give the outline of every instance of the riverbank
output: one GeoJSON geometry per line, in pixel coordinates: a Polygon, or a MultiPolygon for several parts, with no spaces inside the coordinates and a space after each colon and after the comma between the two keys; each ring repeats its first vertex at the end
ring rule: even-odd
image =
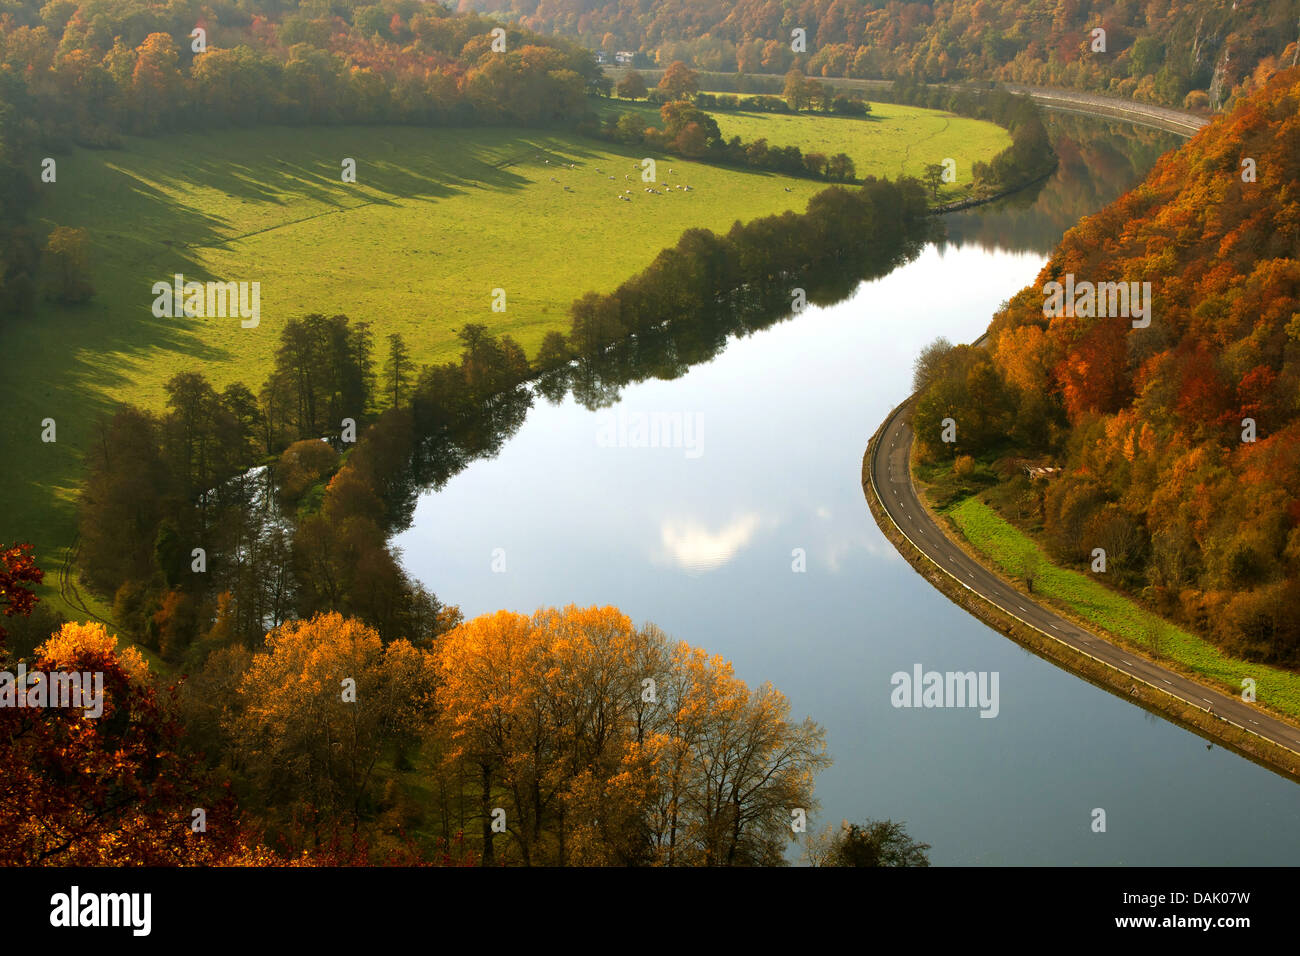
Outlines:
{"type": "MultiPolygon", "coordinates": [[[[910,413],[910,398],[891,412],[869,440],[862,464],[862,488],[876,524],[913,569],[958,606],[1028,650],[1099,687],[1132,702],[1289,779],[1300,781],[1300,754],[1182,700],[1149,683],[1068,644],[989,601],[940,566],[917,547],[887,513],[872,473],[872,465],[880,439],[897,417],[910,413]]],[[[960,547],[963,543],[948,535],[948,540],[960,547]]],[[[910,479],[910,453],[907,460],[910,479]]]]}
{"type": "Polygon", "coordinates": [[[1021,183],[1013,185],[990,195],[981,197],[972,197],[938,205],[931,208],[931,215],[944,215],[974,208],[1001,200],[1017,194],[1044,182],[1054,174],[1055,170],[1050,170],[1042,175],[1021,183]]]}

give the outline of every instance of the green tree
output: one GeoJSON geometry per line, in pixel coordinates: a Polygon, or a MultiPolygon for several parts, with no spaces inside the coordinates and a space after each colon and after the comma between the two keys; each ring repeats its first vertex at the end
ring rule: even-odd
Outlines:
{"type": "Polygon", "coordinates": [[[829,830],[818,839],[810,840],[808,858],[816,866],[843,867],[929,867],[927,852],[931,845],[916,842],[909,837],[903,824],[888,820],[868,821],[862,825],[843,821],[839,831],[832,834],[829,830]]]}
{"type": "Polygon", "coordinates": [[[833,181],[842,182],[853,182],[856,178],[856,170],[854,162],[847,154],[840,152],[830,157],[827,162],[826,169],[826,176],[833,181]]]}
{"type": "Polygon", "coordinates": [[[386,394],[392,397],[392,406],[396,407],[400,405],[401,399],[411,380],[411,374],[415,369],[414,363],[410,358],[402,336],[398,333],[393,333],[388,336],[388,354],[384,368],[384,386],[386,394]]]}
{"type": "Polygon", "coordinates": [[[936,200],[939,198],[939,192],[943,184],[944,168],[941,164],[936,164],[932,163],[925,166],[922,178],[925,185],[930,189],[932,197],[936,200]]]}

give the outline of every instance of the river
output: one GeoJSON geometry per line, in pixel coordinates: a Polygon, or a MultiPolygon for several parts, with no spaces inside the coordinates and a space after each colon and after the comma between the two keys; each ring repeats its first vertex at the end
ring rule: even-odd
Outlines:
{"type": "Polygon", "coordinates": [[[494,458],[475,461],[438,490],[420,496],[411,527],[396,537],[406,569],[469,616],[504,608],[528,612],[546,605],[607,604],[728,659],[751,686],[769,680],[789,697],[795,718],[808,715],[825,725],[833,766],[818,777],[816,825],[869,818],[901,820],[937,864],[1110,865],[1294,864],[1300,850],[1300,787],[1041,660],[963,612],[911,570],[874,525],[858,481],[865,442],[894,405],[909,393],[913,358],[932,339],[975,340],[1001,302],[1032,281],[1064,230],[1132,185],[1176,138],[1098,119],[1051,117],[1062,169],[1038,192],[947,218],[949,237],[882,278],[860,284],[850,298],[729,342],[719,355],[673,380],[628,384],[612,407],[593,412],[568,397],[556,404],[540,400],[494,458]],[[926,670],[998,673],[998,716],[984,720],[976,709],[895,709],[890,676],[918,664],[926,670]],[[635,447],[638,426],[654,419],[683,425],[676,447],[635,447]],[[1096,808],[1105,810],[1105,833],[1092,829],[1096,808]]]}

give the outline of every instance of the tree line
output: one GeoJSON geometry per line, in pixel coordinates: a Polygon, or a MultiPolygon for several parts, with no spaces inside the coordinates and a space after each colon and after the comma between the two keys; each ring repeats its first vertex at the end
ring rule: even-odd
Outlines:
{"type": "Polygon", "coordinates": [[[609,117],[602,123],[589,122],[583,125],[582,130],[613,142],[647,147],[658,152],[725,166],[765,170],[789,176],[807,177],[836,182],[853,182],[856,178],[856,169],[852,159],[843,152],[830,156],[820,153],[804,154],[798,146],[773,146],[764,137],[745,144],[738,135],[727,139],[722,136],[716,119],[685,100],[665,104],[661,109],[663,128],[651,127],[640,113],[631,112],[609,117]]]}
{"type": "MultiPolygon", "coordinates": [[[[837,182],[855,182],[857,170],[848,154],[803,153],[797,146],[770,146],[764,138],[747,144],[738,137],[724,138],[708,109],[740,109],[742,101],[734,95],[701,92],[699,74],[677,61],[666,70],[658,86],[648,92],[639,74],[632,70],[620,80],[619,95],[629,98],[647,97],[661,104],[662,128],[651,127],[643,115],[633,112],[608,117],[600,125],[589,119],[579,126],[584,131],[615,142],[648,146],[664,152],[723,165],[763,169],[794,176],[805,176],[837,182]]],[[[971,198],[985,197],[1038,180],[1056,168],[1057,158],[1038,108],[1028,96],[1013,94],[997,86],[984,90],[948,90],[927,85],[912,77],[896,79],[890,90],[877,96],[882,101],[914,105],[992,122],[1008,130],[1013,143],[987,162],[973,163],[971,198]]],[[[833,87],[806,77],[796,68],[786,75],[783,97],[757,96],[743,100],[744,108],[773,112],[795,112],[810,109],[846,116],[868,116],[870,105],[855,97],[835,93],[833,87]]],[[[937,199],[943,168],[934,164],[926,171],[933,198],[937,199]]]]}
{"type": "Polygon", "coordinates": [[[889,90],[878,94],[879,100],[948,111],[958,115],[992,122],[1006,129],[1012,138],[1012,144],[987,162],[978,161],[973,164],[974,196],[1015,188],[1045,176],[1056,168],[1058,160],[1038,107],[1027,95],[1013,94],[1001,87],[991,87],[985,90],[949,90],[928,86],[914,77],[896,79],[889,90]]]}
{"type": "Polygon", "coordinates": [[[47,165],[74,144],[95,148],[119,146],[123,134],[150,135],[196,127],[396,123],[429,126],[573,124],[586,113],[586,92],[599,88],[602,77],[590,53],[569,43],[504,26],[504,53],[492,50],[497,21],[467,13],[454,15],[445,5],[404,0],[327,9],[289,2],[258,13],[230,0],[184,0],[163,6],[137,0],[40,3],[21,0],[8,6],[0,28],[0,314],[27,314],[40,296],[75,305],[91,297],[86,231],[57,225],[43,241],[27,223],[27,215],[53,169],[47,165]],[[195,29],[205,30],[201,48],[195,29]]]}
{"type": "MultiPolygon", "coordinates": [[[[175,662],[200,660],[218,646],[259,642],[269,626],[328,607],[361,617],[390,639],[399,632],[427,642],[452,613],[405,575],[388,546],[383,504],[367,482],[360,464],[344,465],[349,427],[363,429],[378,395],[370,334],[366,324],[317,314],[285,323],[273,371],[257,394],[238,382],[218,392],[200,372],[181,372],[166,382],[167,412],[157,415],[126,405],[102,422],[88,453],[79,520],[79,561],[87,584],[113,597],[114,617],[128,636],[175,662]]],[[[389,371],[399,341],[390,343],[389,371]]]]}
{"type": "MultiPolygon", "coordinates": [[[[535,29],[573,38],[592,48],[628,50],[660,63],[682,60],[698,69],[760,78],[782,75],[794,67],[812,76],[888,80],[914,75],[928,82],[991,81],[1068,87],[1178,107],[1229,109],[1283,68],[1296,64],[1297,11],[1293,0],[1227,4],[1174,0],[1156,7],[1133,0],[1086,0],[1044,8],[1009,0],[957,0],[944,4],[918,3],[884,4],[869,0],[805,0],[793,16],[788,7],[760,0],[712,4],[650,4],[633,9],[612,0],[511,0],[510,9],[535,29]],[[793,27],[804,30],[804,50],[791,43],[793,27]],[[1096,44],[1095,29],[1105,30],[1105,45],[1096,44]]],[[[500,4],[479,2],[481,8],[500,9],[500,4]]]]}
{"type": "MultiPolygon", "coordinates": [[[[623,144],[647,146],[660,152],[727,166],[768,170],[786,175],[808,177],[837,182],[856,181],[856,170],[852,159],[843,152],[830,156],[817,152],[805,154],[796,146],[771,146],[764,137],[746,144],[737,136],[724,138],[716,120],[704,110],[717,104],[718,98],[699,90],[697,75],[680,63],[674,63],[668,69],[654,92],[661,105],[662,128],[651,127],[643,115],[633,112],[609,116],[602,123],[590,118],[578,126],[581,132],[623,144]]],[[[638,74],[632,72],[620,83],[621,94],[644,93],[644,84],[637,85],[638,74]]]]}
{"type": "MultiPolygon", "coordinates": [[[[42,673],[92,672],[102,679],[101,713],[90,721],[69,707],[0,707],[0,753],[11,765],[0,804],[0,861],[12,865],[498,865],[780,866],[804,819],[815,812],[814,776],[829,763],[822,728],[810,719],[793,720],[785,697],[768,684],[753,690],[734,677],[730,663],[668,638],[651,624],[638,628],[614,607],[567,607],[522,615],[503,611],[460,624],[426,647],[401,638],[387,641],[361,621],[332,612],[283,623],[252,648],[236,643],[217,649],[187,678],[169,688],[134,647],[124,647],[100,624],[65,623],[29,655],[29,667],[42,673]]],[[[809,844],[821,865],[924,865],[924,845],[913,845],[891,824],[809,844]]],[[[29,567],[20,548],[0,553],[5,616],[29,614],[39,570],[29,567]]]]}
{"type": "Polygon", "coordinates": [[[783,281],[786,308],[802,308],[796,289],[808,289],[799,282],[825,270],[839,273],[841,281],[854,283],[867,272],[890,267],[915,248],[915,243],[929,234],[925,196],[921,185],[911,178],[893,182],[868,178],[860,187],[831,186],[814,196],[803,215],[788,212],[734,225],[724,236],[704,229],[688,229],[674,247],[664,250],[647,269],[607,294],[588,293],[572,305],[569,345],[577,355],[595,356],[622,340],[692,316],[709,313],[783,281]]]}

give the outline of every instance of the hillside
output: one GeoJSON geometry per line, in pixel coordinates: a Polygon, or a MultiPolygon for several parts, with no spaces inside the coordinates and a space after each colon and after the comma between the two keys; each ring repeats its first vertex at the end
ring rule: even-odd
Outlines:
{"type": "Polygon", "coordinates": [[[1068,232],[1034,285],[1018,294],[990,325],[991,349],[935,350],[920,377],[925,388],[917,413],[917,434],[931,460],[967,454],[995,463],[1003,477],[993,497],[1012,518],[1026,519],[1061,562],[1089,566],[1098,546],[1107,552],[1106,583],[1123,588],[1238,655],[1295,667],[1300,659],[1300,423],[1300,69],[1286,72],[1159,163],[1141,186],[1068,232]],[[1076,293],[1078,308],[1048,317],[1050,283],[1150,282],[1150,326],[1109,307],[1094,310],[1076,293]],[[1063,473],[1046,481],[1025,478],[1023,462],[1035,459],[1060,465],[1063,473]],[[939,421],[950,414],[958,420],[962,442],[941,442],[939,421]]]}
{"type": "Polygon", "coordinates": [[[701,69],[779,74],[796,65],[812,75],[876,79],[910,75],[929,81],[973,79],[1073,87],[1175,106],[1230,107],[1281,66],[1294,65],[1300,2],[1284,0],[1224,3],[1219,0],[1177,0],[1166,5],[1134,2],[961,0],[945,3],[885,3],[880,0],[808,0],[780,4],[759,0],[680,0],[621,2],[610,0],[461,0],[461,5],[513,18],[532,30],[562,34],[592,48],[639,51],[649,63],[666,64],[680,58],[701,69]],[[806,30],[806,54],[791,52],[791,29],[806,30]],[[1106,52],[1093,52],[1091,30],[1106,29],[1106,52]]]}

